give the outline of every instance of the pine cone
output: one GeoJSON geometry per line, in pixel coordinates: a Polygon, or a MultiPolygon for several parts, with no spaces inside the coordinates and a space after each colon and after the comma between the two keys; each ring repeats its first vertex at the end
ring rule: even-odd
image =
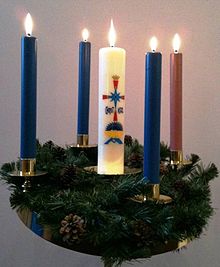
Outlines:
{"type": "Polygon", "coordinates": [[[185,181],[179,180],[178,180],[174,183],[174,186],[175,190],[180,191],[184,190],[186,188],[186,184],[185,181]]]}
{"type": "Polygon", "coordinates": [[[141,247],[139,246],[149,245],[151,237],[154,233],[150,226],[145,222],[141,220],[137,220],[139,221],[135,221],[133,225],[133,230],[136,241],[138,246],[141,247]]]}
{"type": "Polygon", "coordinates": [[[63,237],[63,241],[69,245],[71,245],[75,243],[77,244],[80,243],[81,240],[86,231],[85,229],[86,227],[86,223],[84,219],[83,220],[80,216],[70,213],[72,214],[67,215],[61,222],[61,227],[59,231],[59,232],[63,237]]]}
{"type": "Polygon", "coordinates": [[[61,187],[66,188],[67,188],[71,187],[75,185],[75,181],[74,181],[76,177],[76,167],[72,165],[68,166],[66,166],[66,167],[62,169],[60,176],[60,183],[61,187]]]}
{"type": "Polygon", "coordinates": [[[179,196],[180,197],[185,200],[190,199],[191,197],[189,184],[185,181],[181,180],[177,180],[174,184],[174,188],[176,191],[176,192],[179,196]]]}
{"type": "Polygon", "coordinates": [[[162,175],[166,175],[169,171],[169,169],[166,163],[162,161],[161,163],[160,161],[160,174],[162,175]]]}
{"type": "Polygon", "coordinates": [[[143,165],[143,156],[139,153],[132,153],[128,158],[128,166],[130,167],[137,168],[141,168],[143,165]]]}
{"type": "Polygon", "coordinates": [[[131,146],[133,141],[132,137],[129,135],[125,135],[124,140],[124,144],[127,146],[131,146]]]}

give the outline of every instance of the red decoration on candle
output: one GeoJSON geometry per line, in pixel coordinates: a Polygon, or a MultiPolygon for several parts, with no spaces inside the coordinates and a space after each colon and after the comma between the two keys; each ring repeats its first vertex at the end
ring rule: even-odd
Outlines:
{"type": "Polygon", "coordinates": [[[118,121],[117,114],[117,112],[115,110],[113,120],[114,122],[118,121]]]}
{"type": "MultiPolygon", "coordinates": [[[[117,89],[118,87],[118,78],[116,81],[114,78],[113,82],[114,86],[114,89],[117,89]]],[[[113,77],[114,77],[114,76],[113,75],[113,77]]]]}

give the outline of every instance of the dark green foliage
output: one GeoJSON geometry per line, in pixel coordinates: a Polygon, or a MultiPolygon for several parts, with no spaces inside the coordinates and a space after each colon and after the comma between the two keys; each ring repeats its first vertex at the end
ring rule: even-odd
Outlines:
{"type": "Polygon", "coordinates": [[[136,139],[131,139],[133,138],[129,136],[125,136],[125,164],[130,167],[137,168],[142,168],[143,166],[143,146],[139,144],[138,140],[136,139]]]}
{"type": "MultiPolygon", "coordinates": [[[[12,191],[10,199],[12,208],[29,209],[38,213],[41,225],[49,225],[53,232],[53,242],[65,247],[87,253],[100,255],[107,266],[120,266],[122,262],[140,258],[151,257],[154,249],[163,244],[168,240],[175,240],[180,241],[187,238],[191,239],[199,237],[213,212],[210,199],[210,189],[208,183],[218,175],[218,171],[215,165],[211,164],[207,167],[203,166],[200,159],[197,155],[192,154],[190,158],[192,164],[178,168],[172,168],[167,162],[170,152],[167,144],[161,143],[161,182],[160,187],[161,193],[173,197],[173,202],[167,205],[161,204],[150,200],[140,203],[132,200],[136,195],[147,194],[149,188],[143,179],[142,174],[115,176],[98,175],[94,172],[84,171],[83,166],[96,165],[97,151],[90,152],[69,147],[65,149],[60,147],[50,141],[42,145],[37,142],[37,169],[49,172],[45,177],[36,177],[31,180],[32,186],[30,191],[23,193],[21,185],[25,181],[20,177],[12,177],[7,174],[15,169],[15,163],[6,163],[1,167],[2,180],[9,184],[12,191]]],[[[143,162],[143,148],[138,141],[127,136],[125,140],[125,161],[128,166],[142,168],[143,162]]]]}
{"type": "Polygon", "coordinates": [[[160,154],[161,160],[164,160],[170,157],[170,150],[168,146],[168,145],[163,142],[161,142],[160,147],[160,154]]]}
{"type": "Polygon", "coordinates": [[[10,162],[12,163],[6,163],[2,165],[1,170],[2,172],[8,174],[6,173],[12,172],[15,168],[15,162],[10,162]]]}

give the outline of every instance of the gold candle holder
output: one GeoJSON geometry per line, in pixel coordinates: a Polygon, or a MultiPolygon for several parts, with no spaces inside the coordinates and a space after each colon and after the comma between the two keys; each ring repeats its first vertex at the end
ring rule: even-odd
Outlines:
{"type": "Polygon", "coordinates": [[[89,144],[89,135],[87,134],[77,134],[77,142],[73,144],[68,145],[73,148],[88,149],[97,147],[97,144],[89,144]]]}
{"type": "Polygon", "coordinates": [[[147,194],[143,195],[138,195],[133,198],[132,199],[132,200],[137,202],[142,203],[148,200],[156,201],[157,202],[163,204],[168,204],[172,202],[172,198],[168,196],[160,194],[160,184],[148,184],[147,187],[149,190],[149,192],[147,194]]]}
{"type": "Polygon", "coordinates": [[[170,159],[170,164],[174,166],[182,166],[191,164],[193,163],[189,160],[184,159],[183,154],[184,153],[180,150],[171,150],[170,159]]]}
{"type": "Polygon", "coordinates": [[[17,169],[13,172],[9,174],[10,176],[19,177],[24,177],[24,184],[22,185],[23,189],[23,192],[27,192],[31,187],[31,178],[34,177],[46,175],[48,173],[36,170],[36,159],[34,158],[30,158],[28,159],[20,159],[20,168],[18,171],[17,169]]]}
{"type": "Polygon", "coordinates": [[[89,134],[77,134],[77,142],[69,145],[68,146],[71,150],[73,154],[75,157],[79,157],[81,153],[85,153],[85,154],[87,157],[92,163],[93,164],[97,164],[97,144],[89,144],[89,134]]]}
{"type": "Polygon", "coordinates": [[[77,145],[82,146],[88,146],[89,142],[89,135],[87,134],[77,134],[77,145]]]}
{"type": "Polygon", "coordinates": [[[98,169],[97,166],[87,166],[89,167],[85,167],[84,170],[88,172],[95,173],[99,175],[104,175],[109,177],[112,176],[120,176],[133,174],[134,175],[141,173],[142,170],[138,168],[132,168],[125,166],[124,169],[124,173],[122,174],[98,174],[97,169],[98,169]]]}
{"type": "Polygon", "coordinates": [[[20,162],[20,176],[34,176],[34,175],[36,172],[36,159],[21,159],[20,162]]]}
{"type": "Polygon", "coordinates": [[[148,200],[152,200],[156,201],[160,203],[167,204],[172,202],[172,198],[168,196],[160,194],[160,184],[149,184],[150,189],[150,193],[147,197],[148,200]]]}

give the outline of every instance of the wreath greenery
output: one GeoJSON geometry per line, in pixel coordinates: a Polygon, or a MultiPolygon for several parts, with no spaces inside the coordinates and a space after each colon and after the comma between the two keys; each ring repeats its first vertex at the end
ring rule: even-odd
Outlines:
{"type": "MultiPolygon", "coordinates": [[[[0,178],[10,185],[11,192],[10,202],[13,209],[29,209],[37,213],[39,224],[49,226],[52,232],[52,242],[65,247],[87,253],[101,255],[106,266],[119,266],[124,261],[130,261],[134,259],[151,257],[155,249],[170,240],[182,241],[186,239],[190,240],[199,237],[213,212],[211,205],[209,182],[218,175],[218,170],[214,164],[204,167],[199,157],[193,153],[190,157],[192,164],[178,168],[173,168],[168,163],[170,152],[167,145],[161,142],[161,164],[160,168],[161,176],[160,192],[173,198],[173,202],[167,205],[148,200],[142,203],[135,202],[131,198],[141,194],[147,194],[147,186],[142,177],[142,173],[119,176],[107,176],[85,171],[84,167],[96,164],[97,150],[77,150],[69,147],[63,148],[50,141],[44,144],[37,143],[37,168],[42,171],[46,171],[47,175],[43,177],[36,177],[32,179],[32,188],[25,194],[22,189],[23,177],[12,177],[8,174],[18,166],[18,162],[7,163],[2,166],[0,178]]],[[[142,168],[143,148],[138,141],[127,135],[125,141],[125,164],[132,168],[142,168]]]]}

